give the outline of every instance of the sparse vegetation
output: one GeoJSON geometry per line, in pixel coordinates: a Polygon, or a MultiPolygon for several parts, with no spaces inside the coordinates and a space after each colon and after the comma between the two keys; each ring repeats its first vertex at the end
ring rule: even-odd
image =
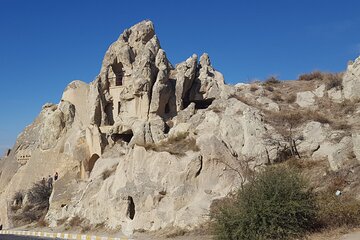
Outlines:
{"type": "Polygon", "coordinates": [[[76,228],[77,227],[81,229],[81,233],[84,233],[90,231],[92,227],[87,219],[80,217],[76,215],[77,216],[72,217],[65,225],[65,229],[68,230],[72,228],[76,228]]]}
{"type": "Polygon", "coordinates": [[[282,102],[283,100],[281,94],[277,93],[275,93],[271,98],[273,101],[278,102],[282,102]]]}
{"type": "Polygon", "coordinates": [[[298,78],[298,80],[303,81],[321,80],[323,79],[323,73],[319,71],[314,71],[310,73],[301,74],[298,78]]]}
{"type": "Polygon", "coordinates": [[[14,194],[13,199],[13,205],[17,206],[21,206],[23,202],[24,196],[24,192],[22,191],[18,191],[14,194]]]}
{"type": "Polygon", "coordinates": [[[272,85],[281,83],[281,81],[276,77],[278,76],[271,76],[264,81],[264,85],[272,85]]]}
{"type": "Polygon", "coordinates": [[[64,224],[68,219],[69,218],[65,217],[57,220],[57,225],[59,225],[59,226],[64,224]]]}
{"type": "Polygon", "coordinates": [[[315,227],[316,217],[316,204],[314,196],[308,189],[307,185],[298,173],[288,168],[276,166],[267,168],[264,172],[259,174],[239,191],[236,196],[228,198],[216,207],[213,207],[211,215],[214,221],[214,228],[217,239],[247,239],[251,240],[266,239],[289,239],[303,236],[306,232],[315,227]]]}
{"type": "Polygon", "coordinates": [[[257,91],[259,88],[257,85],[252,84],[250,87],[250,91],[253,92],[257,91]]]}
{"type": "Polygon", "coordinates": [[[335,228],[345,226],[352,227],[356,227],[360,226],[360,201],[348,195],[343,195],[337,196],[332,192],[324,192],[317,195],[318,209],[317,217],[318,219],[319,227],[324,228],[335,228]]]}
{"type": "MultiPolygon", "coordinates": [[[[28,192],[27,194],[28,200],[25,206],[18,208],[20,207],[15,208],[11,208],[12,211],[11,218],[14,224],[19,226],[25,224],[37,221],[39,225],[40,224],[45,224],[40,222],[44,220],[44,216],[46,215],[49,205],[49,198],[51,194],[52,189],[46,185],[44,185],[40,182],[34,184],[28,192]]],[[[16,197],[19,201],[21,198],[21,194],[15,194],[16,197]]],[[[25,197],[22,195],[22,199],[25,197]]],[[[20,206],[22,205],[17,205],[20,206]]]]}
{"type": "Polygon", "coordinates": [[[267,85],[266,87],[265,85],[265,89],[269,91],[269,92],[273,92],[274,90],[275,89],[271,86],[267,85]]]}
{"type": "Polygon", "coordinates": [[[32,188],[28,191],[28,197],[29,203],[33,205],[37,205],[43,207],[43,208],[47,208],[49,204],[49,201],[48,201],[52,192],[52,188],[50,187],[46,184],[45,185],[40,182],[36,183],[35,183],[32,188]]]}
{"type": "Polygon", "coordinates": [[[146,146],[147,151],[148,150],[152,150],[158,152],[162,152],[164,151],[174,155],[178,155],[180,156],[184,155],[186,151],[192,151],[196,152],[200,150],[196,144],[196,139],[190,136],[188,132],[182,134],[181,134],[180,134],[175,137],[170,137],[156,144],[150,144],[146,146]]]}
{"type": "Polygon", "coordinates": [[[308,81],[319,80],[324,82],[326,86],[326,90],[329,90],[333,88],[342,88],[342,78],[343,74],[341,73],[327,73],[318,71],[314,71],[314,72],[303,74],[299,76],[298,80],[303,81],[308,81]]]}
{"type": "Polygon", "coordinates": [[[84,219],[78,216],[73,216],[75,217],[72,217],[68,223],[68,224],[70,227],[74,227],[79,226],[83,223],[84,219]]]}
{"type": "Polygon", "coordinates": [[[287,96],[286,101],[287,103],[291,104],[295,102],[297,97],[295,94],[291,94],[287,96]]]}

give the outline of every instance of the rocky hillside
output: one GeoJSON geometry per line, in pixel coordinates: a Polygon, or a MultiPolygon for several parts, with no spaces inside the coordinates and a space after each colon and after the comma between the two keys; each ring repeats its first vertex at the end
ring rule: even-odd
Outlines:
{"type": "Polygon", "coordinates": [[[13,217],[21,214],[29,203],[27,191],[43,178],[58,172],[60,177],[54,183],[45,220],[51,227],[70,226],[74,220],[91,228],[101,227],[114,230],[121,229],[126,235],[138,231],[146,231],[170,228],[193,229],[208,221],[208,213],[213,202],[230,194],[243,184],[251,173],[269,165],[291,160],[302,167],[315,188],[320,189],[328,186],[359,196],[360,190],[358,184],[360,153],[360,129],[358,125],[360,112],[360,58],[349,64],[345,74],[334,74],[314,73],[302,76],[300,80],[281,82],[274,78],[265,81],[232,86],[225,84],[222,74],[214,69],[207,53],[199,57],[195,55],[174,66],[169,62],[150,21],[144,21],[124,31],[106,52],[99,75],[89,84],[77,80],[70,83],[65,89],[59,104],[45,104],[36,120],[21,133],[8,155],[0,161],[0,205],[0,219],[5,228],[27,223],[20,223],[13,217]],[[20,202],[13,200],[18,192],[25,193],[20,202]]]}

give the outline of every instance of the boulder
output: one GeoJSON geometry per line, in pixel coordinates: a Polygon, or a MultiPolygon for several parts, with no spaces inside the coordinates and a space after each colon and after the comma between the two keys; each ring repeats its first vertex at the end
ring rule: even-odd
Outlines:
{"type": "Polygon", "coordinates": [[[297,94],[296,103],[301,107],[310,107],[314,105],[315,101],[315,94],[311,91],[307,91],[303,92],[298,92],[297,94]]]}

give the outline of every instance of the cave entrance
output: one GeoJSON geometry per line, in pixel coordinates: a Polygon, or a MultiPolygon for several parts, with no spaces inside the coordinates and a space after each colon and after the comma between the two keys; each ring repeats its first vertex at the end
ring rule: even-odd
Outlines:
{"type": "Polygon", "coordinates": [[[96,162],[99,158],[99,155],[97,154],[93,154],[89,160],[88,163],[87,170],[89,173],[89,175],[92,171],[96,162]]]}
{"type": "Polygon", "coordinates": [[[214,100],[214,98],[209,99],[197,100],[193,101],[195,104],[195,109],[206,109],[211,105],[214,100]]]}
{"type": "Polygon", "coordinates": [[[128,200],[127,215],[126,213],[127,217],[128,217],[132,220],[134,219],[135,213],[135,205],[132,197],[130,196],[128,196],[127,202],[128,200]]]}
{"type": "Polygon", "coordinates": [[[123,141],[129,143],[131,140],[133,136],[133,134],[132,130],[129,130],[120,134],[112,134],[111,137],[114,142],[121,141],[123,141]]]}

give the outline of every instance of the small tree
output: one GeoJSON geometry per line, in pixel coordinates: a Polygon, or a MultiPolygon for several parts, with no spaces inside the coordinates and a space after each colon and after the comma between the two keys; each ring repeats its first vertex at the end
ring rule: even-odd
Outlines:
{"type": "Polygon", "coordinates": [[[229,200],[224,204],[212,213],[215,225],[215,233],[218,239],[242,239],[246,240],[273,239],[289,239],[302,236],[308,230],[314,228],[316,217],[316,204],[312,193],[307,189],[307,185],[298,173],[293,170],[280,166],[271,166],[251,180],[244,188],[239,190],[238,195],[229,200]]]}

